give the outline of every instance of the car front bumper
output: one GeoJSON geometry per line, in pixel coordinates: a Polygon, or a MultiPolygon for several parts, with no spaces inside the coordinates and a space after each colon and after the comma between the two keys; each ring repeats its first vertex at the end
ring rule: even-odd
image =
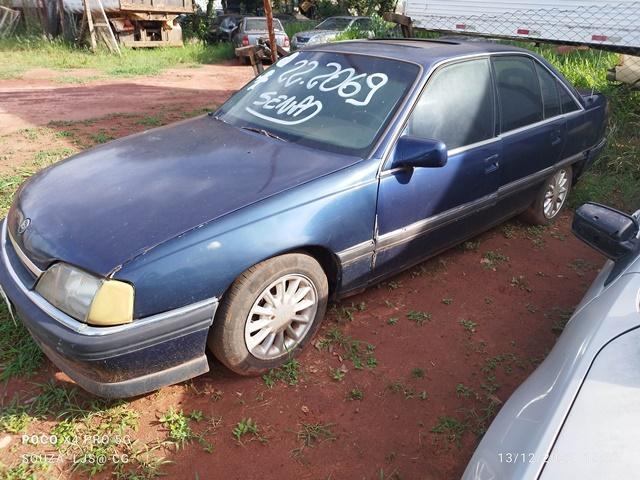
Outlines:
{"type": "Polygon", "coordinates": [[[170,384],[178,383],[208,371],[209,367],[205,352],[207,335],[218,305],[216,297],[167,312],[137,320],[129,324],[111,327],[94,327],[75,320],[53,306],[37,293],[26,285],[29,274],[23,266],[6,234],[6,222],[3,220],[0,255],[0,284],[11,305],[36,342],[51,361],[84,389],[98,396],[109,398],[130,397],[149,392],[170,384]]]}

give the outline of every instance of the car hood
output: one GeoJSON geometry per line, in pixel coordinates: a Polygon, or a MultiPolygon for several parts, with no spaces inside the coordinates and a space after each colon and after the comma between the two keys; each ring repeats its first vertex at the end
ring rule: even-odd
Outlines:
{"type": "Polygon", "coordinates": [[[109,275],[130,259],[189,230],[278,193],[353,164],[360,159],[311,149],[236,128],[207,115],[114,141],[82,153],[44,170],[30,179],[19,191],[8,216],[8,229],[23,252],[42,270],[55,261],[64,261],[100,275],[109,275]]]}
{"type": "Polygon", "coordinates": [[[336,36],[341,32],[336,30],[310,30],[296,33],[295,36],[299,38],[310,38],[319,36],[326,37],[332,36],[336,36]]]}

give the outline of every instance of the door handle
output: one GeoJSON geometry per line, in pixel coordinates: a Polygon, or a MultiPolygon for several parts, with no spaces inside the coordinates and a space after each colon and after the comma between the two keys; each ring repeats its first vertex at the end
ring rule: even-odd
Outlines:
{"type": "Polygon", "coordinates": [[[555,146],[559,145],[562,141],[562,134],[560,130],[556,130],[551,133],[551,146],[555,146]]]}
{"type": "Polygon", "coordinates": [[[499,154],[495,154],[486,158],[484,162],[485,164],[485,174],[488,174],[494,172],[498,170],[500,165],[499,160],[500,157],[499,154]]]}

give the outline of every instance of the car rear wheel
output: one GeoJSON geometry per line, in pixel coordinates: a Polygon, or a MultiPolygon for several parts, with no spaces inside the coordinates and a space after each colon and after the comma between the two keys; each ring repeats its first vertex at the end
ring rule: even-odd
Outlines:
{"type": "Polygon", "coordinates": [[[546,181],[539,191],[535,200],[529,208],[523,215],[523,219],[529,223],[536,225],[546,225],[556,218],[564,206],[567,198],[570,192],[572,180],[572,170],[569,165],[558,170],[551,176],[546,181]]]}
{"type": "Polygon", "coordinates": [[[314,258],[304,254],[287,254],[264,261],[250,268],[239,277],[225,294],[215,319],[208,341],[208,346],[218,360],[235,372],[244,375],[258,374],[279,366],[293,356],[310,341],[320,324],[326,310],[328,295],[328,282],[322,267],[314,258]]]}

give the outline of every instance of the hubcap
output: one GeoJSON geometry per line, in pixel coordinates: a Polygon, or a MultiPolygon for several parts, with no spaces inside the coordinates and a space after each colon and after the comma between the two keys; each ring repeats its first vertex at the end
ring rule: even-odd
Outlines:
{"type": "Polygon", "coordinates": [[[313,322],[317,311],[317,292],[315,286],[307,277],[297,274],[289,274],[278,279],[272,283],[259,294],[249,313],[245,326],[245,343],[250,353],[257,358],[265,360],[272,360],[291,352],[300,341],[305,337],[313,322]]]}
{"type": "Polygon", "coordinates": [[[562,169],[556,173],[548,184],[545,194],[543,208],[545,217],[548,219],[552,219],[556,216],[563,206],[567,196],[569,184],[569,179],[566,170],[562,169]]]}

